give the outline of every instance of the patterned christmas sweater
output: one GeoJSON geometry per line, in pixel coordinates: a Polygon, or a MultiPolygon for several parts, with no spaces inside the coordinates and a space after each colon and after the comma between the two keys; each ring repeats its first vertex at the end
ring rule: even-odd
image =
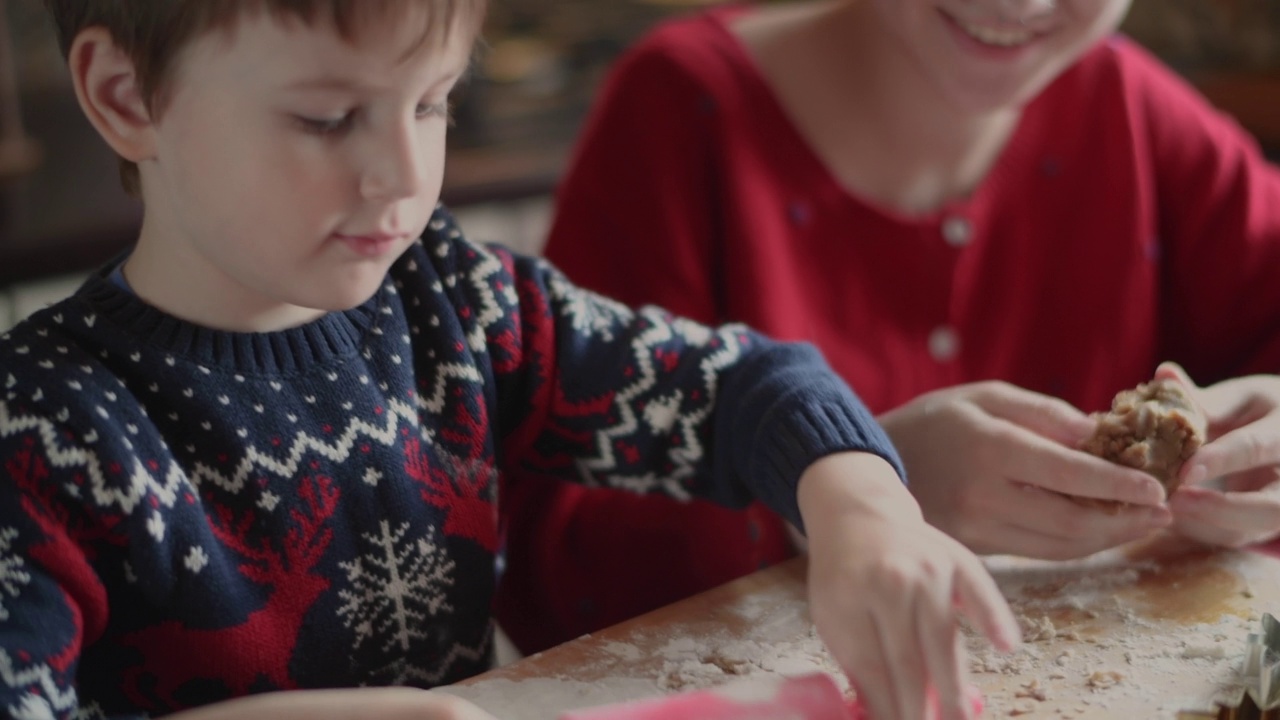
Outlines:
{"type": "Polygon", "coordinates": [[[795,484],[804,467],[819,456],[844,449],[873,451],[901,467],[888,441],[857,399],[809,346],[773,344],[741,327],[709,329],[652,309],[633,310],[577,289],[543,261],[468,244],[442,209],[417,244],[394,264],[383,287],[362,306],[275,334],[236,334],[197,327],[152,308],[99,273],[70,298],[27,319],[0,341],[0,717],[149,716],[273,689],[401,684],[428,687],[457,681],[487,668],[491,644],[490,608],[499,540],[498,486],[502,468],[514,466],[575,481],[741,505],[758,496],[796,522],[795,484]]]}

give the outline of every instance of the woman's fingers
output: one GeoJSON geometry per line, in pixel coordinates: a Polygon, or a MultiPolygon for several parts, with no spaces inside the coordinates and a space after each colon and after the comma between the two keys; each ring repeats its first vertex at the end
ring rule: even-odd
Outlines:
{"type": "Polygon", "coordinates": [[[1200,448],[1187,462],[1182,472],[1185,484],[1198,485],[1210,478],[1225,476],[1261,467],[1280,464],[1280,418],[1270,417],[1235,428],[1200,448]]]}
{"type": "Polygon", "coordinates": [[[988,432],[989,452],[1000,458],[1002,476],[1022,483],[1065,494],[1117,502],[1144,505],[1158,505],[1165,500],[1165,489],[1156,479],[1136,469],[1118,465],[1080,451],[1065,447],[1014,425],[1003,424],[988,432]]]}
{"type": "Polygon", "coordinates": [[[1204,488],[1188,487],[1175,494],[1169,503],[1174,513],[1174,527],[1179,533],[1205,543],[1229,547],[1239,547],[1272,539],[1280,532],[1280,483],[1273,483],[1255,491],[1223,493],[1204,488]]]}
{"type": "Polygon", "coordinates": [[[1199,392],[1200,388],[1193,381],[1180,364],[1171,361],[1161,362],[1154,374],[1154,379],[1159,380],[1173,380],[1180,383],[1188,390],[1194,393],[1199,392]]]}
{"type": "Polygon", "coordinates": [[[1089,511],[1103,516],[1100,525],[1103,529],[1092,533],[1085,531],[1075,536],[1056,528],[1051,528],[1054,532],[1047,531],[1045,526],[1018,520],[1002,522],[992,527],[989,540],[995,547],[1024,556],[1052,560],[1065,560],[1083,557],[1146,537],[1162,528],[1168,527],[1173,519],[1166,510],[1161,521],[1152,521],[1144,510],[1136,509],[1115,516],[1106,515],[1096,511],[1089,511]]]}
{"type": "Polygon", "coordinates": [[[991,415],[1026,429],[1044,438],[1068,447],[1075,447],[1094,431],[1096,422],[1070,404],[1060,399],[1026,390],[1007,383],[985,383],[974,400],[991,415]]]}

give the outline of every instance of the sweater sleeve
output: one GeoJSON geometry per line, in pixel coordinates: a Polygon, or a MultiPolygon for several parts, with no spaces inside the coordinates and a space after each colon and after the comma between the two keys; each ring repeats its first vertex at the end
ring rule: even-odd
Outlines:
{"type": "Polygon", "coordinates": [[[717,144],[714,140],[717,105],[712,88],[695,69],[708,67],[685,56],[697,51],[674,39],[675,27],[647,37],[614,65],[586,123],[569,170],[558,189],[555,218],[544,254],[577,284],[635,306],[650,302],[703,322],[722,322],[724,314],[714,282],[719,273],[723,229],[719,227],[715,176],[717,144]]]}
{"type": "Polygon", "coordinates": [[[1280,271],[1280,171],[1263,157],[1255,140],[1231,119],[1216,110],[1190,86],[1132,43],[1124,43],[1120,50],[1125,81],[1149,132],[1151,159],[1156,173],[1158,214],[1165,286],[1162,313],[1164,356],[1181,361],[1197,381],[1210,382],[1246,373],[1280,371],[1280,284],[1275,280],[1280,271]]]}
{"type": "Polygon", "coordinates": [[[0,718],[42,718],[103,717],[93,706],[83,706],[75,683],[81,650],[103,631],[107,612],[106,591],[84,550],[105,529],[102,522],[83,516],[78,505],[65,494],[83,481],[62,470],[38,450],[40,432],[57,433],[50,422],[16,412],[13,406],[0,400],[0,460],[4,463],[0,482],[0,718]]]}
{"type": "Polygon", "coordinates": [[[820,457],[845,450],[870,452],[885,458],[902,474],[901,463],[888,439],[869,412],[811,345],[773,342],[742,326],[706,327],[649,305],[637,311],[577,287],[544,260],[516,256],[501,248],[484,249],[463,241],[445,218],[438,219],[429,251],[453,296],[451,301],[473,348],[485,356],[495,381],[498,430],[503,436],[504,465],[582,482],[683,499],[702,497],[730,507],[741,507],[758,498],[789,520],[800,524],[794,489],[803,470],[820,457]]]}

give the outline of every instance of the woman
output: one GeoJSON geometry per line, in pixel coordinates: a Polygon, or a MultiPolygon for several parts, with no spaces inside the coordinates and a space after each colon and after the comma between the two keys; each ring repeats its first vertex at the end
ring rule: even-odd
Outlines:
{"type": "MultiPolygon", "coordinates": [[[[631,303],[657,303],[705,321],[743,321],[779,337],[813,341],[868,402],[902,453],[913,493],[929,521],[978,552],[1070,559],[1133,540],[1167,525],[1210,544],[1237,545],[1269,539],[1280,531],[1280,490],[1273,467],[1280,457],[1280,381],[1270,375],[1280,358],[1280,174],[1262,158],[1253,140],[1139,47],[1115,34],[1129,0],[828,0],[717,9],[658,27],[619,62],[602,91],[562,188],[546,254],[579,283],[631,303]],[[1186,465],[1188,485],[1169,501],[1140,497],[1118,478],[1087,471],[1076,445],[1094,426],[1084,412],[1104,409],[1115,392],[1147,379],[1167,359],[1208,385],[1197,393],[1209,414],[1211,441],[1186,465]],[[1118,515],[1070,502],[1064,493],[1130,501],[1118,515]]],[[[521,482],[507,503],[540,505],[536,527],[509,527],[506,627],[527,650],[565,639],[735,577],[791,554],[781,521],[759,508],[742,513],[531,482],[521,482]],[[557,558],[526,538],[560,536],[574,554],[557,558]],[[604,563],[621,552],[636,560],[624,568],[604,563]],[[551,621],[524,623],[521,612],[551,621]]]]}

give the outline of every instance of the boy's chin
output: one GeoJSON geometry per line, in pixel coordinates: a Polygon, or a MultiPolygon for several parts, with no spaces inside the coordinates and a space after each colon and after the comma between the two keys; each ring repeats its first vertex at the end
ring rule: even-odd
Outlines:
{"type": "Polygon", "coordinates": [[[353,309],[362,305],[375,295],[382,283],[378,283],[368,288],[343,292],[335,287],[334,291],[305,304],[305,306],[321,311],[330,312],[341,312],[353,309]]]}
{"type": "Polygon", "coordinates": [[[386,282],[385,274],[376,281],[333,281],[323,286],[310,288],[301,293],[296,293],[287,301],[295,306],[314,310],[320,312],[342,312],[361,306],[374,296],[386,282]]]}

